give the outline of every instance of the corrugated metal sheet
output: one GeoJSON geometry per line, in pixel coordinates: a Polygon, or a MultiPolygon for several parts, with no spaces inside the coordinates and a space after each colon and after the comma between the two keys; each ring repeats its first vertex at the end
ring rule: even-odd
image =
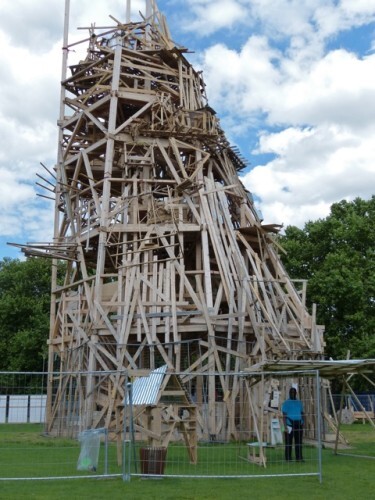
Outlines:
{"type": "MultiPolygon", "coordinates": [[[[167,364],[151,372],[148,377],[141,377],[135,380],[133,384],[132,396],[132,402],[133,406],[140,405],[156,405],[160,388],[167,370],[167,364]]],[[[129,404],[128,397],[127,399],[127,404],[129,404]]]]}

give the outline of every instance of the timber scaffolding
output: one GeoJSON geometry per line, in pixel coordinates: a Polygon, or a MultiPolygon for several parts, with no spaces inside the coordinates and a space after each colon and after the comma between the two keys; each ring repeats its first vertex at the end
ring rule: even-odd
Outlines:
{"type": "MultiPolygon", "coordinates": [[[[206,387],[212,420],[218,386],[229,414],[240,390],[238,377],[228,377],[265,360],[290,359],[320,359],[323,351],[323,329],[305,307],[306,286],[303,282],[298,291],[281,264],[275,237],[281,226],[262,224],[251,196],[237,175],[247,165],[237,150],[229,145],[214,110],[208,105],[202,73],[194,69],[184,55],[188,50],[172,42],[165,19],[152,0],[146,7],[146,16],[139,22],[115,22],[111,27],[87,27],[88,35],[80,42],[69,45],[65,26],[59,148],[55,179],[55,234],[52,244],[31,244],[22,248],[27,255],[41,255],[66,262],[66,274],[63,286],[57,284],[57,271],[54,265],[49,348],[49,372],[61,371],[59,379],[50,381],[47,416],[50,433],[65,410],[60,397],[68,386],[77,387],[63,373],[129,370],[131,376],[166,365],[171,372],[180,373],[182,382],[191,384],[198,373],[217,374],[206,387]],[[87,57],[67,69],[68,52],[80,46],[87,46],[87,57]]],[[[114,407],[125,399],[122,375],[102,387],[102,395],[92,402],[94,379],[79,394],[80,405],[91,398],[92,417],[87,426],[114,426],[114,407]]],[[[197,380],[193,391],[203,390],[197,380]]]]}

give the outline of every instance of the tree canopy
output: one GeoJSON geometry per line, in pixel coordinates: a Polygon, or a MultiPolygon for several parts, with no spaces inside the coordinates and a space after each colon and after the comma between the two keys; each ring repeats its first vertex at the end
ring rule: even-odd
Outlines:
{"type": "Polygon", "coordinates": [[[291,278],[308,279],[308,304],[317,303],[317,322],[326,326],[326,354],[335,359],[345,358],[349,349],[351,358],[375,358],[375,195],[369,201],[358,198],[351,202],[343,201],[333,204],[329,215],[324,219],[306,223],[303,230],[291,225],[285,229],[285,236],[281,236],[281,244],[288,254],[281,257],[291,278]]]}
{"type": "Polygon", "coordinates": [[[51,270],[51,261],[47,259],[30,258],[25,261],[5,258],[0,264],[0,342],[1,356],[0,367],[2,371],[8,370],[17,371],[42,371],[47,355],[47,342],[49,329],[51,270]]]}

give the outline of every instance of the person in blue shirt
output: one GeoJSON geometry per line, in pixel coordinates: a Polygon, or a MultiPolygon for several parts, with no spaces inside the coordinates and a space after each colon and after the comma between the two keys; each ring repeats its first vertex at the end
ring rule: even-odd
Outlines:
{"type": "Polygon", "coordinates": [[[301,401],[297,399],[297,391],[293,386],[289,392],[289,398],[282,405],[282,410],[285,433],[285,461],[292,461],[292,455],[293,439],[295,444],[295,455],[296,461],[303,462],[302,449],[302,442],[304,418],[304,414],[303,405],[301,401]]]}

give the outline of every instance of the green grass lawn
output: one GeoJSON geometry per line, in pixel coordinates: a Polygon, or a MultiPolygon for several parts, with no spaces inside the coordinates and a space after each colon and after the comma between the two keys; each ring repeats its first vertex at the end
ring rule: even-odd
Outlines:
{"type": "MultiPolygon", "coordinates": [[[[80,450],[80,444],[76,439],[62,438],[56,438],[44,435],[42,426],[38,424],[1,424],[0,429],[0,477],[16,478],[21,477],[27,478],[40,477],[83,475],[93,476],[91,472],[82,472],[77,470],[77,463],[80,450]]],[[[121,474],[121,468],[117,466],[116,446],[112,443],[108,448],[108,460],[107,473],[121,474]]],[[[104,474],[104,453],[101,453],[97,473],[104,474]]]]}
{"type": "MultiPolygon", "coordinates": [[[[364,455],[373,459],[341,455],[335,456],[330,448],[322,450],[323,471],[323,483],[319,483],[318,477],[314,476],[248,478],[236,479],[197,479],[192,477],[185,479],[164,477],[160,479],[144,479],[140,477],[132,478],[130,482],[123,482],[121,478],[103,479],[81,479],[37,481],[0,481],[0,499],[93,499],[161,499],[165,500],[184,499],[188,500],[229,499],[284,499],[288,500],[299,499],[354,499],[369,500],[374,498],[375,484],[375,430],[368,424],[356,424],[349,426],[343,426],[343,432],[352,447],[341,452],[352,455],[364,455]]],[[[0,455],[6,450],[12,450],[24,460],[29,456],[30,462],[36,465],[42,451],[53,449],[57,443],[51,438],[44,438],[29,427],[22,428],[16,425],[5,433],[0,425],[0,455]]],[[[79,448],[74,440],[64,440],[65,452],[71,453],[72,464],[76,462],[79,448]]],[[[12,451],[6,451],[10,454],[7,461],[0,458],[1,466],[12,468],[12,451]]],[[[114,458],[114,448],[110,446],[110,463],[114,458]]],[[[0,476],[5,476],[3,469],[0,476]]],[[[299,464],[303,467],[309,467],[304,464],[299,464]]],[[[219,454],[223,452],[217,447],[219,454]]]]}

